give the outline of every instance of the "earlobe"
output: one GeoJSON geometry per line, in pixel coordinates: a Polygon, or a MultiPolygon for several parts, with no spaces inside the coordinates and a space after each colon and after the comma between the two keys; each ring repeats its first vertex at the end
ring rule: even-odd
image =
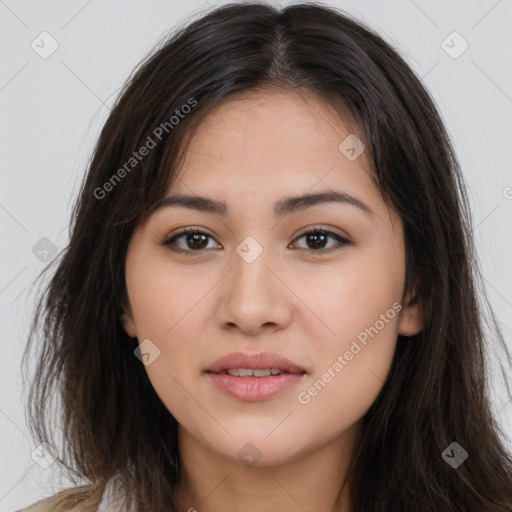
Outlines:
{"type": "Polygon", "coordinates": [[[123,311],[121,315],[121,322],[123,327],[125,331],[129,337],[135,337],[137,336],[135,323],[133,319],[133,315],[129,306],[123,306],[123,311]]]}
{"type": "Polygon", "coordinates": [[[420,302],[415,291],[407,294],[403,303],[404,305],[400,315],[398,330],[398,334],[409,337],[419,333],[423,329],[425,322],[425,316],[423,310],[420,305],[420,302]]]}

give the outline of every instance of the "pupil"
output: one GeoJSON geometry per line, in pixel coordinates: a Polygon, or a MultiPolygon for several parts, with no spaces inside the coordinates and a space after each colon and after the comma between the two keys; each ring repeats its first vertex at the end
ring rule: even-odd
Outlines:
{"type": "Polygon", "coordinates": [[[314,239],[316,239],[316,241],[312,241],[316,248],[316,245],[320,244],[321,248],[323,247],[323,242],[324,244],[326,235],[322,233],[318,233],[317,235],[316,233],[314,234],[307,235],[309,236],[309,240],[314,239]],[[320,242],[318,239],[320,236],[322,239],[320,242]]]}
{"type": "MultiPolygon", "coordinates": [[[[197,243],[201,244],[201,241],[199,241],[198,242],[198,238],[203,238],[202,239],[203,245],[206,240],[207,237],[205,235],[199,234],[189,234],[187,238],[187,243],[191,241],[192,244],[196,244],[197,243]],[[199,237],[197,238],[194,237],[199,237]]],[[[205,248],[202,246],[198,248],[205,248]]]]}

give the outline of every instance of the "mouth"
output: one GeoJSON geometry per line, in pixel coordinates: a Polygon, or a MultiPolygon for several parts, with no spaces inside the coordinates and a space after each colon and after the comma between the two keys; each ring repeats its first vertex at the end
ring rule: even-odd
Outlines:
{"type": "Polygon", "coordinates": [[[304,372],[290,372],[279,369],[274,368],[270,369],[261,369],[239,368],[235,368],[227,370],[220,372],[208,372],[211,373],[230,375],[236,377],[245,378],[249,378],[254,377],[259,378],[292,373],[306,373],[304,372]]]}
{"type": "Polygon", "coordinates": [[[272,353],[245,354],[240,352],[229,354],[218,360],[204,371],[216,387],[230,397],[245,401],[260,401],[271,397],[301,381],[307,373],[303,368],[283,357],[272,353]]]}
{"type": "Polygon", "coordinates": [[[295,363],[284,357],[277,354],[268,352],[252,353],[235,352],[222,357],[209,366],[205,371],[208,373],[214,373],[218,374],[231,372],[230,375],[242,377],[252,377],[250,376],[262,377],[284,373],[296,374],[301,373],[306,373],[306,370],[295,363]]]}

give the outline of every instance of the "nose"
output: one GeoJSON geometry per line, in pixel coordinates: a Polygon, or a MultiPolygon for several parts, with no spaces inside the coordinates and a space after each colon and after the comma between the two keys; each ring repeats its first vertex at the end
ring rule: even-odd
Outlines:
{"type": "Polygon", "coordinates": [[[270,251],[264,251],[253,261],[249,258],[245,258],[236,253],[233,257],[233,267],[223,281],[225,283],[219,289],[220,304],[217,310],[217,320],[221,328],[234,331],[238,329],[247,336],[255,336],[264,332],[277,331],[286,327],[291,322],[293,294],[281,278],[279,262],[271,256],[270,251]]]}

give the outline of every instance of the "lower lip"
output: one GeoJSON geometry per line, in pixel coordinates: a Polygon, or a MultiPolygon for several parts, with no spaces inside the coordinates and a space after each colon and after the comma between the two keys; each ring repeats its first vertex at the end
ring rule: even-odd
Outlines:
{"type": "Polygon", "coordinates": [[[263,377],[238,377],[225,374],[207,373],[217,387],[229,396],[242,400],[249,401],[259,401],[269,398],[290,387],[298,383],[306,373],[296,374],[287,373],[278,375],[263,377]]]}

